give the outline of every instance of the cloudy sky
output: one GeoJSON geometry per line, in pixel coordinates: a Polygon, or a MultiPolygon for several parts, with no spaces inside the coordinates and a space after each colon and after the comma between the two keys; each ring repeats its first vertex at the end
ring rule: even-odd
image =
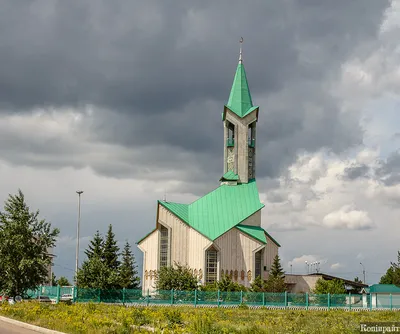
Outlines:
{"type": "Polygon", "coordinates": [[[400,101],[400,1],[349,0],[324,1],[314,0],[232,1],[167,1],[0,0],[0,202],[20,188],[26,195],[29,205],[62,231],[56,248],[55,273],[72,278],[75,254],[77,207],[77,190],[82,190],[81,260],[88,241],[98,228],[103,234],[111,222],[121,245],[126,240],[132,243],[139,265],[143,258],[134,243],[154,227],[156,202],[167,192],[167,200],[188,203],[218,186],[223,167],[223,133],[221,113],[228,98],[238,58],[238,39],[244,37],[244,61],[254,103],[259,105],[257,178],[261,199],[265,205],[261,223],[281,244],[280,254],[285,271],[306,273],[305,261],[320,261],[321,271],[347,278],[362,277],[361,261],[367,270],[367,283],[375,283],[395,259],[399,248],[400,160],[400,116],[398,112],[400,101]]]}

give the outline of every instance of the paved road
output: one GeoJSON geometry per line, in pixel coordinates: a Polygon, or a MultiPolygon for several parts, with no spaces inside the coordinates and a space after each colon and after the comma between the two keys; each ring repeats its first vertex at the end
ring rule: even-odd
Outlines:
{"type": "Polygon", "coordinates": [[[1,321],[0,322],[0,334],[38,334],[38,332],[26,329],[18,326],[12,325],[8,323],[1,321]]]}

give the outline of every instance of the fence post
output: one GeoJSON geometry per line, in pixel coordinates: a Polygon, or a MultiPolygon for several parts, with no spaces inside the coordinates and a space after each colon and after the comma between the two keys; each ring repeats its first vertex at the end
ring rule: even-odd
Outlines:
{"type": "Polygon", "coordinates": [[[101,303],[101,289],[98,289],[98,303],[101,303]]]}
{"type": "Polygon", "coordinates": [[[194,305],[196,308],[197,304],[197,288],[194,292],[194,305]]]}
{"type": "Polygon", "coordinates": [[[243,304],[243,292],[241,289],[240,294],[240,304],[243,304]]]}
{"type": "Polygon", "coordinates": [[[392,298],[392,294],[390,294],[390,309],[391,311],[393,307],[392,298]]]}
{"type": "Polygon", "coordinates": [[[328,310],[330,310],[330,293],[328,293],[328,301],[327,299],[328,310]]]}
{"type": "Polygon", "coordinates": [[[174,289],[171,289],[170,302],[171,306],[174,302],[174,294],[173,296],[174,289]]]}
{"type": "Polygon", "coordinates": [[[351,310],[351,292],[349,292],[349,310],[351,310]]]}
{"type": "Polygon", "coordinates": [[[125,305],[126,297],[126,289],[124,286],[123,291],[123,305],[125,305]]]}
{"type": "Polygon", "coordinates": [[[147,303],[147,307],[149,304],[149,298],[150,300],[149,295],[149,289],[147,289],[147,297],[146,295],[147,299],[146,297],[147,303]]]}
{"type": "Polygon", "coordinates": [[[56,304],[58,304],[60,300],[60,286],[58,283],[57,287],[56,300],[56,304]]]}
{"type": "Polygon", "coordinates": [[[284,303],[286,305],[284,305],[286,309],[288,306],[288,296],[287,291],[285,291],[284,296],[284,303]]]}
{"type": "Polygon", "coordinates": [[[262,303],[264,307],[265,305],[265,292],[263,292],[262,295],[262,303]]]}
{"type": "Polygon", "coordinates": [[[218,308],[220,305],[220,291],[218,288],[217,297],[218,300],[217,301],[218,308]]]}
{"type": "Polygon", "coordinates": [[[39,286],[38,297],[39,302],[41,298],[42,285],[39,286]]]}
{"type": "Polygon", "coordinates": [[[306,292],[306,310],[308,310],[309,303],[309,299],[308,292],[306,292]]]}

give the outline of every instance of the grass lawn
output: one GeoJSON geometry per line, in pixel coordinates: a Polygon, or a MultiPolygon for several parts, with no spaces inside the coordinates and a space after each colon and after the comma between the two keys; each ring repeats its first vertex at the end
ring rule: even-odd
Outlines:
{"type": "Polygon", "coordinates": [[[312,310],[277,310],[238,308],[234,309],[179,307],[127,307],[103,304],[83,304],[67,305],[62,303],[57,305],[34,302],[25,302],[12,305],[0,304],[0,314],[4,316],[27,322],[36,325],[68,333],[131,333],[146,332],[151,328],[157,333],[245,333],[253,334],[260,333],[339,333],[360,333],[360,322],[382,321],[400,321],[400,313],[395,311],[358,312],[339,310],[322,311],[312,310]]]}

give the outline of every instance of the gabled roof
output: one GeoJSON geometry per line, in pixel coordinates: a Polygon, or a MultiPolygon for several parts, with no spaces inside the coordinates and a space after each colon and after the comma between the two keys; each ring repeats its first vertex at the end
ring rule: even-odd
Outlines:
{"type": "Polygon", "coordinates": [[[239,177],[237,173],[236,175],[233,171],[229,171],[227,172],[221,177],[220,181],[235,181],[239,180],[239,177]]]}
{"type": "Polygon", "coordinates": [[[250,216],[264,207],[260,201],[257,186],[255,180],[246,184],[230,185],[222,185],[213,191],[209,193],[190,204],[183,204],[159,201],[160,204],[177,216],[190,226],[211,240],[214,240],[240,223],[250,216]]]}
{"type": "Polygon", "coordinates": [[[160,204],[173,213],[179,218],[184,221],[184,222],[189,223],[189,214],[188,209],[189,205],[185,204],[176,203],[172,202],[165,202],[159,201],[160,204]]]}
{"type": "Polygon", "coordinates": [[[251,95],[244,66],[241,60],[240,60],[235,74],[228,102],[225,106],[228,108],[238,116],[242,118],[254,110],[258,108],[258,106],[253,106],[251,95]]]}
{"type": "Polygon", "coordinates": [[[400,294],[400,287],[397,286],[393,284],[374,284],[369,287],[369,292],[372,293],[396,293],[400,294]]]}

